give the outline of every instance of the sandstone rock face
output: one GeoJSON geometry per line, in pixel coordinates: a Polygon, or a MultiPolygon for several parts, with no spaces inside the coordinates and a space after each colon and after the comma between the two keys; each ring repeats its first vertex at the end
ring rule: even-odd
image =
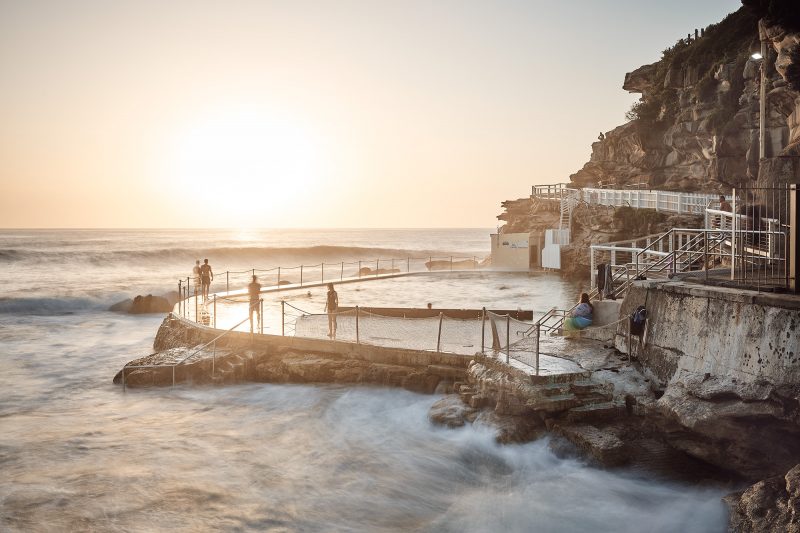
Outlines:
{"type": "MultiPolygon", "coordinates": [[[[637,118],[604,134],[604,140],[593,143],[590,161],[569,178],[577,186],[596,186],[600,184],[627,185],[643,183],[652,188],[689,191],[700,190],[706,191],[727,190],[756,180],[759,174],[759,88],[760,72],[756,64],[749,60],[749,47],[756,30],[757,16],[742,8],[708,31],[699,39],[689,43],[681,42],[665,53],[661,61],[641,67],[626,75],[623,89],[643,95],[637,118]]],[[[768,69],[767,157],[777,157],[796,135],[790,125],[797,121],[795,93],[786,94],[779,73],[768,69]]],[[[791,51],[796,45],[790,37],[782,36],[776,47],[791,51]]],[[[783,52],[778,58],[788,57],[790,52],[783,52]]]]}
{"type": "Polygon", "coordinates": [[[744,491],[730,495],[725,499],[729,506],[731,513],[729,525],[729,530],[733,533],[776,532],[795,533],[800,533],[800,463],[783,475],[774,477],[760,481],[744,491]]]}

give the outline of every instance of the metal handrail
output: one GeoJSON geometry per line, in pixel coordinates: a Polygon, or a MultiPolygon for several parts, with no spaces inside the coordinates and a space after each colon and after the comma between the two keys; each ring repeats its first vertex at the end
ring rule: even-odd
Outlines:
{"type": "Polygon", "coordinates": [[[170,365],[130,365],[123,366],[122,373],[122,380],[123,392],[126,388],[125,371],[129,369],[162,368],[172,368],[172,386],[175,387],[175,368],[184,364],[187,360],[206,348],[211,344],[214,343],[215,348],[214,353],[214,358],[212,362],[212,377],[215,372],[216,341],[233,331],[238,327],[248,321],[250,317],[248,317],[216,337],[202,345],[179,361],[170,365]]]}

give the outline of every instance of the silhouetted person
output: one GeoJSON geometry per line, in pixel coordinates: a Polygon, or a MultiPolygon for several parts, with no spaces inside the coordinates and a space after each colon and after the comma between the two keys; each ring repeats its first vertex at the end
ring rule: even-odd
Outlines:
{"type": "Polygon", "coordinates": [[[194,296],[197,297],[201,284],[201,272],[200,261],[198,258],[195,265],[192,270],[194,286],[194,296]]]}
{"type": "Polygon", "coordinates": [[[335,340],[336,335],[337,325],[336,313],[338,309],[338,295],[334,288],[333,284],[329,282],[326,301],[325,310],[328,314],[328,318],[329,332],[328,336],[335,340]]]}
{"type": "Polygon", "coordinates": [[[731,204],[727,201],[724,195],[720,195],[719,198],[720,206],[720,210],[723,211],[732,212],[732,208],[731,204]]]}
{"type": "Polygon", "coordinates": [[[253,319],[253,313],[256,312],[258,319],[258,323],[261,324],[262,318],[260,312],[260,300],[261,284],[258,283],[256,275],[252,275],[252,282],[248,285],[249,303],[249,308],[250,330],[252,334],[254,330],[253,319]]]}
{"type": "Polygon", "coordinates": [[[204,259],[204,263],[200,266],[201,284],[202,293],[204,300],[207,300],[211,281],[213,281],[213,274],[211,266],[208,263],[208,259],[204,259]]]}

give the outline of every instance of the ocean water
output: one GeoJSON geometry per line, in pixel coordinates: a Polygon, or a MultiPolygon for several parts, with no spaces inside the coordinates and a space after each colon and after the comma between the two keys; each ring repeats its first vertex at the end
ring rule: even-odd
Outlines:
{"type": "MultiPolygon", "coordinates": [[[[110,380],[126,361],[148,353],[162,316],[123,316],[106,311],[109,304],[134,294],[169,291],[198,258],[208,257],[217,271],[409,254],[483,256],[488,252],[488,230],[344,230],[236,233],[226,231],[2,231],[0,236],[0,531],[475,531],[613,531],[725,531],[726,517],[719,487],[698,488],[623,471],[603,471],[578,460],[555,457],[544,441],[512,446],[497,446],[487,428],[442,429],[429,424],[426,413],[436,397],[382,388],[253,384],[226,387],[122,390],[110,380]]],[[[551,275],[473,273],[442,277],[426,276],[341,285],[339,298],[362,305],[413,305],[431,301],[438,307],[546,308],[553,300],[572,300],[579,289],[551,275]]],[[[291,302],[316,309],[322,302],[320,288],[291,294],[291,302]]]]}

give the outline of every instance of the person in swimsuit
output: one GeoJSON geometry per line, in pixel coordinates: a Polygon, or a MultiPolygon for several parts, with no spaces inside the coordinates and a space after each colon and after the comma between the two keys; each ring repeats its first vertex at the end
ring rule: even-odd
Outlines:
{"type": "Polygon", "coordinates": [[[194,285],[194,296],[197,297],[199,291],[201,286],[201,272],[200,261],[198,258],[195,265],[192,270],[193,279],[194,285]]]}
{"type": "Polygon", "coordinates": [[[201,285],[202,293],[204,301],[207,300],[211,281],[213,281],[213,274],[211,266],[208,263],[208,259],[204,259],[204,263],[200,268],[201,281],[201,285]]]}
{"type": "Polygon", "coordinates": [[[338,295],[334,288],[333,284],[329,282],[325,310],[328,314],[329,333],[328,336],[335,340],[337,327],[336,312],[338,308],[338,295]]]}
{"type": "Polygon", "coordinates": [[[260,313],[260,300],[261,284],[258,283],[257,276],[253,274],[252,278],[252,282],[248,285],[249,303],[250,333],[254,333],[253,314],[255,312],[258,318],[258,324],[261,324],[262,317],[260,313]]]}

